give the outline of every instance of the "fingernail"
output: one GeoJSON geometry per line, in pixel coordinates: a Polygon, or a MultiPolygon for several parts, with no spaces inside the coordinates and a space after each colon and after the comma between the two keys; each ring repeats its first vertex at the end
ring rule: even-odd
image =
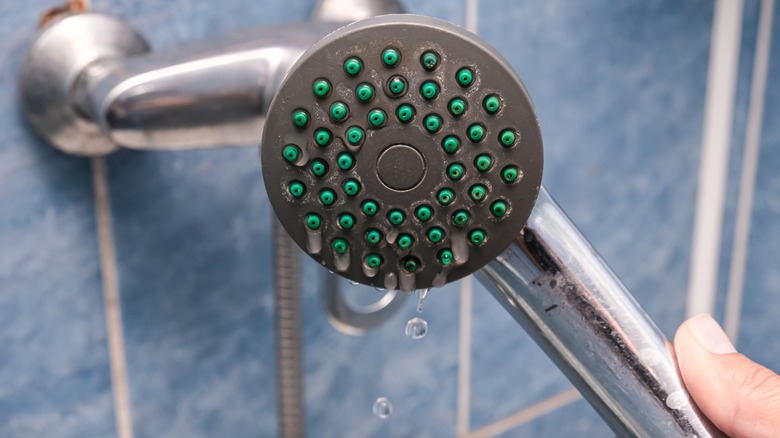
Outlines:
{"type": "Polygon", "coordinates": [[[725,354],[736,353],[736,349],[731,342],[728,337],[716,321],[709,314],[700,314],[690,319],[688,325],[692,334],[701,346],[713,354],[725,354]]]}

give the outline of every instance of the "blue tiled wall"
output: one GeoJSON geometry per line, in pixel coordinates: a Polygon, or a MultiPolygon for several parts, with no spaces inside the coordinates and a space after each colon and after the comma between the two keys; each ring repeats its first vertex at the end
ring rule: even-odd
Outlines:
{"type": "Polygon", "coordinates": [[[25,125],[16,97],[18,69],[32,38],[41,11],[52,5],[53,1],[30,1],[22,6],[8,2],[0,3],[0,148],[0,436],[18,437],[41,436],[109,436],[114,434],[113,410],[105,325],[89,161],[62,155],[38,139],[25,125]]]}
{"type": "MultiPolygon", "coordinates": [[[[670,337],[683,318],[713,7],[709,0],[609,2],[480,0],[478,32],[504,54],[522,76],[537,106],[546,144],[545,184],[670,337]]],[[[264,192],[256,147],[173,153],[120,151],[107,159],[134,430],[137,437],[274,436],[277,431],[272,289],[271,212],[264,192]]],[[[90,166],[89,160],[63,155],[39,140],[23,122],[16,96],[17,72],[41,12],[60,2],[55,0],[0,3],[0,211],[0,436],[102,437],[116,435],[90,166]]],[[[313,436],[455,436],[460,302],[457,284],[431,292],[424,307],[431,333],[418,342],[403,336],[404,321],[416,314],[412,300],[384,326],[362,337],[347,336],[328,325],[320,304],[321,268],[304,259],[303,291],[306,426],[313,436]],[[384,422],[371,415],[372,401],[385,395],[396,405],[393,416],[384,422]]],[[[485,426],[571,387],[564,377],[478,284],[473,294],[470,413],[472,430],[485,426]]],[[[771,79],[780,77],[780,41],[774,37],[740,344],[749,355],[780,369],[777,289],[780,273],[774,261],[778,247],[777,218],[780,211],[780,129],[772,120],[780,111],[780,92],[771,79]]],[[[157,50],[251,26],[306,19],[315,0],[172,0],[94,0],[91,8],[122,17],[137,27],[157,50]]],[[[722,265],[727,266],[759,1],[748,0],[746,6],[722,265]]],[[[504,436],[612,436],[586,402],[580,400],[509,431],[504,436]]],[[[465,24],[465,1],[408,0],[408,10],[465,24]]]]}

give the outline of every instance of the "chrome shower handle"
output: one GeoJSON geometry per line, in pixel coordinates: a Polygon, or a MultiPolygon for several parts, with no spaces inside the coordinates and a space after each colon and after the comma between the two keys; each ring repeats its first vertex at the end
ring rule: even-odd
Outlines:
{"type": "Polygon", "coordinates": [[[543,187],[526,226],[505,252],[474,275],[535,340],[619,436],[663,437],[672,436],[718,437],[722,435],[701,413],[689,397],[678,373],[673,348],[652,320],[634,299],[622,283],[546,191],[543,187]]]}
{"type": "Polygon", "coordinates": [[[22,100],[28,120],[49,143],[70,154],[96,156],[111,153],[120,146],[136,149],[172,150],[220,147],[234,145],[256,146],[264,125],[265,115],[281,80],[298,57],[312,44],[343,23],[312,21],[249,30],[205,43],[198,43],[164,52],[151,52],[143,38],[129,24],[110,16],[97,13],[83,13],[64,17],[42,30],[31,48],[21,73],[22,100]]]}

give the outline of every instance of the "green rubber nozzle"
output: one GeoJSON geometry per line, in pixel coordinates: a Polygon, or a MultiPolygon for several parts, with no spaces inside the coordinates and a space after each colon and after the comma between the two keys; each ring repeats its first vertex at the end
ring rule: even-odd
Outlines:
{"type": "Polygon", "coordinates": [[[460,140],[457,136],[451,135],[444,138],[442,142],[442,148],[449,154],[453,154],[459,149],[460,145],[460,140]]]}
{"type": "Polygon", "coordinates": [[[368,120],[370,125],[375,128],[380,128],[385,125],[386,119],[386,113],[382,110],[377,108],[370,111],[368,115],[368,120]]]}
{"type": "Polygon", "coordinates": [[[508,209],[507,202],[500,200],[493,202],[490,208],[491,212],[495,217],[499,218],[503,217],[506,213],[508,209]]]}
{"type": "Polygon", "coordinates": [[[353,179],[349,179],[344,182],[343,187],[344,193],[351,197],[357,195],[360,191],[361,187],[358,181],[353,179]]]}
{"type": "Polygon", "coordinates": [[[360,102],[365,103],[370,102],[374,96],[375,90],[373,86],[367,83],[361,83],[356,89],[355,91],[357,98],[360,102]]]}
{"type": "Polygon", "coordinates": [[[439,56],[435,52],[431,51],[426,51],[421,57],[421,64],[426,71],[434,71],[437,67],[439,63],[439,56]]]}
{"type": "Polygon", "coordinates": [[[336,200],[336,195],[334,191],[330,189],[323,189],[319,195],[319,199],[322,204],[326,206],[332,205],[336,200]]]}
{"type": "Polygon", "coordinates": [[[310,213],[306,218],[306,223],[307,227],[311,230],[316,230],[320,228],[321,226],[322,221],[320,216],[315,213],[310,213]]]}
{"type": "Polygon", "coordinates": [[[468,212],[464,210],[458,210],[453,214],[452,218],[453,224],[459,227],[465,226],[470,220],[470,216],[468,212]]]}
{"type": "Polygon", "coordinates": [[[382,56],[382,60],[384,64],[388,67],[394,67],[399,63],[401,55],[396,49],[392,48],[388,48],[383,51],[382,56]]]}
{"type": "Polygon", "coordinates": [[[451,250],[447,248],[445,248],[440,251],[438,255],[439,261],[445,266],[450,265],[454,260],[454,256],[451,250]]]}
{"type": "Polygon", "coordinates": [[[468,130],[468,136],[472,142],[478,142],[482,141],[485,135],[485,127],[480,124],[472,124],[468,130]]]}
{"type": "Polygon", "coordinates": [[[338,254],[344,254],[349,248],[349,244],[346,240],[341,238],[338,238],[333,240],[332,247],[334,251],[338,254]]]}
{"type": "Polygon", "coordinates": [[[519,176],[519,172],[516,166],[511,165],[505,167],[502,171],[501,175],[504,182],[508,184],[515,182],[519,176]]]}
{"type": "Polygon", "coordinates": [[[313,84],[313,91],[315,95],[319,98],[324,98],[329,95],[331,90],[331,86],[330,82],[326,79],[317,79],[313,84]]]}
{"type": "Polygon", "coordinates": [[[459,84],[463,87],[468,87],[473,83],[474,79],[474,72],[470,68],[466,67],[461,69],[457,72],[457,80],[459,84]]]}
{"type": "Polygon", "coordinates": [[[355,162],[354,158],[351,154],[346,152],[342,152],[337,159],[337,164],[340,169],[345,171],[350,170],[354,166],[355,162]]]}
{"type": "Polygon", "coordinates": [[[352,228],[355,224],[355,217],[348,213],[345,213],[340,215],[338,219],[338,223],[341,228],[345,230],[348,230],[352,228]]]}
{"type": "Polygon", "coordinates": [[[301,152],[300,148],[297,145],[292,144],[285,146],[282,152],[283,157],[287,162],[292,163],[296,162],[300,156],[301,152]]]}
{"type": "Polygon", "coordinates": [[[348,129],[346,133],[347,141],[350,145],[355,146],[359,146],[362,144],[365,137],[365,131],[361,128],[357,126],[353,126],[348,129]]]}
{"type": "Polygon", "coordinates": [[[396,112],[396,114],[400,122],[405,124],[411,121],[415,114],[415,110],[413,106],[408,104],[404,104],[399,106],[396,112]]]}
{"type": "Polygon", "coordinates": [[[376,202],[372,200],[367,200],[363,202],[362,207],[361,206],[362,211],[365,215],[370,217],[375,215],[378,211],[379,208],[376,202]]]}
{"type": "Polygon", "coordinates": [[[434,227],[430,229],[429,229],[426,234],[429,240],[433,243],[438,243],[442,241],[445,235],[444,230],[439,227],[434,227]]]}
{"type": "Polygon", "coordinates": [[[344,63],[344,69],[347,75],[354,77],[360,74],[363,68],[363,64],[359,57],[349,57],[344,63]]]}
{"type": "Polygon", "coordinates": [[[465,101],[459,98],[455,98],[450,101],[449,106],[449,110],[451,114],[455,117],[460,117],[466,112],[467,106],[465,101]]]}
{"type": "Polygon", "coordinates": [[[457,163],[452,163],[454,164],[449,165],[447,169],[447,173],[449,178],[454,181],[460,180],[463,176],[465,172],[465,168],[461,164],[457,163]]]}
{"type": "Polygon", "coordinates": [[[439,92],[439,87],[437,83],[433,81],[427,81],[422,84],[420,88],[420,92],[424,99],[428,100],[432,100],[436,98],[439,92]]]}
{"type": "Polygon", "coordinates": [[[324,160],[320,159],[316,159],[312,161],[311,168],[312,173],[317,177],[321,177],[327,174],[328,168],[327,164],[324,160]]]}
{"type": "Polygon", "coordinates": [[[398,238],[397,243],[400,248],[405,250],[410,248],[413,245],[414,241],[413,237],[407,234],[401,234],[398,238]]]}
{"type": "Polygon", "coordinates": [[[330,107],[330,114],[333,119],[337,122],[343,122],[347,117],[349,113],[349,109],[347,105],[343,102],[338,101],[333,103],[330,107]]]}
{"type": "Polygon", "coordinates": [[[295,126],[299,128],[303,128],[307,126],[309,122],[310,117],[307,111],[302,109],[297,109],[293,114],[292,119],[295,126]]]}
{"type": "Polygon", "coordinates": [[[516,141],[516,132],[510,129],[505,129],[507,130],[502,131],[499,137],[501,144],[505,147],[511,147],[516,141]]]}
{"type": "Polygon", "coordinates": [[[403,223],[405,219],[405,215],[402,211],[397,209],[392,209],[388,214],[388,219],[392,225],[399,225],[403,223]]]}
{"type": "Polygon", "coordinates": [[[300,198],[305,194],[306,190],[306,186],[302,182],[295,180],[290,183],[288,189],[291,195],[295,198],[300,198]]]}
{"type": "Polygon", "coordinates": [[[372,253],[372,254],[367,255],[365,259],[365,263],[368,267],[373,268],[378,268],[383,262],[382,258],[380,255],[372,253]]]}
{"type": "Polygon", "coordinates": [[[321,128],[314,132],[314,137],[316,144],[322,147],[329,145],[332,139],[332,135],[331,135],[330,131],[324,128],[321,128]]]}
{"type": "Polygon", "coordinates": [[[455,193],[451,190],[447,188],[444,188],[439,191],[437,195],[438,202],[442,205],[448,205],[452,203],[455,197],[455,193]]]}
{"type": "Polygon", "coordinates": [[[367,242],[371,245],[376,245],[381,242],[383,236],[381,232],[382,231],[380,231],[376,229],[369,229],[366,233],[365,237],[367,242]]]}
{"type": "Polygon", "coordinates": [[[442,125],[442,121],[441,117],[436,114],[432,114],[427,116],[426,116],[424,124],[426,130],[430,133],[435,133],[440,130],[442,125]]]}
{"type": "Polygon", "coordinates": [[[501,102],[500,98],[496,95],[490,95],[485,98],[483,102],[483,106],[486,112],[491,115],[496,114],[500,110],[501,106],[501,102]]]}
{"type": "Polygon", "coordinates": [[[422,205],[417,208],[415,212],[415,216],[420,220],[424,222],[429,220],[432,216],[433,212],[432,208],[426,205],[422,205]]]}
{"type": "Polygon", "coordinates": [[[479,229],[474,229],[469,234],[469,240],[472,245],[477,246],[481,246],[486,239],[486,235],[484,231],[479,229]]]}

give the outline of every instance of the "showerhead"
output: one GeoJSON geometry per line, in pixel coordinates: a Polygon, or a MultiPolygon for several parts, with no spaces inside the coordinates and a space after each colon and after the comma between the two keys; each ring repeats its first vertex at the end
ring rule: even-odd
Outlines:
{"type": "Polygon", "coordinates": [[[477,36],[454,25],[434,18],[409,15],[388,15],[354,23],[328,35],[304,53],[285,78],[270,107],[263,136],[262,159],[264,179],[273,208],[294,241],[323,266],[355,282],[390,289],[410,290],[443,285],[475,272],[504,251],[526,223],[540,188],[542,171],[542,141],[535,111],[523,84],[506,60],[477,36]]]}

